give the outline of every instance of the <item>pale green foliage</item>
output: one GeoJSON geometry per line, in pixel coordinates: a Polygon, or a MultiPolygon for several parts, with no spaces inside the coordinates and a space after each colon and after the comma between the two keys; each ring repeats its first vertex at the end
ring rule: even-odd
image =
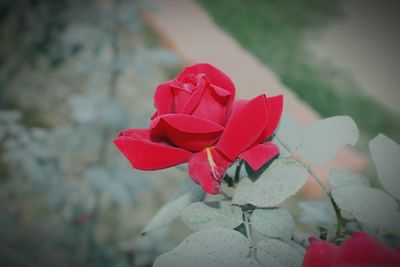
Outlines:
{"type": "Polygon", "coordinates": [[[303,257],[298,251],[287,244],[278,240],[272,239],[265,239],[257,243],[257,249],[256,256],[263,266],[281,267],[279,266],[291,267],[302,266],[303,257]]]}
{"type": "Polygon", "coordinates": [[[339,149],[348,144],[353,145],[357,143],[359,135],[358,128],[352,119],[347,116],[337,116],[324,119],[314,123],[306,128],[301,128],[297,122],[291,117],[286,114],[283,114],[279,127],[275,134],[277,137],[272,141],[280,147],[280,157],[283,158],[288,157],[297,151],[308,161],[312,164],[320,164],[329,161],[336,153],[339,149]]]}
{"type": "Polygon", "coordinates": [[[400,166],[399,162],[400,156],[400,146],[396,143],[384,135],[380,134],[378,136],[371,140],[369,144],[371,155],[375,163],[378,176],[379,180],[386,191],[399,201],[400,199],[400,166]]]}
{"type": "Polygon", "coordinates": [[[335,116],[319,121],[304,129],[302,141],[298,151],[306,160],[313,164],[320,164],[329,161],[336,153],[339,149],[348,144],[353,145],[357,143],[359,135],[358,129],[354,121],[349,116],[335,116]]]}
{"type": "Polygon", "coordinates": [[[286,240],[290,239],[295,229],[295,224],[292,216],[288,210],[278,208],[280,209],[255,209],[251,217],[251,222],[255,229],[262,234],[268,237],[281,239],[286,240]]]}
{"type": "Polygon", "coordinates": [[[303,130],[299,125],[296,120],[291,117],[285,113],[282,116],[279,126],[275,134],[287,147],[286,149],[281,143],[274,139],[273,142],[280,147],[280,157],[287,157],[291,155],[293,151],[297,150],[301,142],[301,138],[303,130]],[[287,148],[291,150],[289,152],[287,148]]]}
{"type": "Polygon", "coordinates": [[[344,170],[334,169],[332,169],[329,174],[328,178],[333,188],[337,188],[345,186],[354,185],[363,185],[368,187],[369,186],[369,182],[367,178],[360,174],[344,170]]]}
{"type": "MultiPolygon", "coordinates": [[[[298,249],[298,244],[292,240],[295,229],[295,222],[290,212],[277,206],[300,190],[309,176],[308,167],[303,163],[291,157],[295,152],[312,164],[319,164],[331,160],[338,150],[348,144],[355,145],[359,135],[357,127],[351,118],[344,116],[331,117],[315,123],[304,130],[291,117],[284,115],[273,141],[281,148],[280,158],[272,162],[258,178],[242,178],[236,188],[231,201],[224,201],[208,203],[198,202],[189,205],[181,214],[182,221],[192,230],[199,231],[188,238],[172,251],[159,257],[154,266],[302,266],[304,249],[298,249]],[[231,230],[244,223],[248,240],[231,230]],[[243,221],[242,210],[250,209],[250,219],[243,221]],[[253,238],[248,237],[251,232],[253,238]]],[[[377,230],[382,229],[395,232],[400,230],[398,223],[400,219],[397,202],[380,189],[371,188],[368,179],[362,175],[348,171],[335,169],[330,172],[329,180],[333,188],[331,194],[341,211],[350,213],[364,227],[377,230]]],[[[399,158],[400,152],[399,146],[384,136],[379,136],[369,144],[384,188],[398,197],[398,187],[394,188],[398,183],[397,172],[394,161],[399,158]]],[[[331,226],[336,222],[333,207],[321,202],[310,201],[299,204],[303,211],[298,218],[304,223],[331,226]]]]}
{"type": "Polygon", "coordinates": [[[293,248],[286,244],[280,241],[271,239],[262,240],[255,245],[255,255],[249,258],[250,243],[243,235],[236,231],[225,228],[214,228],[197,232],[191,235],[173,250],[158,257],[152,267],[185,267],[189,266],[196,267],[201,267],[205,266],[214,267],[234,267],[267,266],[301,266],[302,260],[302,255],[293,248]]]}
{"type": "MultiPolygon", "coordinates": [[[[329,179],[333,187],[332,196],[340,208],[352,214],[359,222],[368,227],[374,229],[384,229],[388,231],[400,232],[400,215],[398,203],[382,190],[369,187],[368,180],[361,175],[345,171],[333,170],[330,174],[329,179]]],[[[398,161],[400,154],[400,146],[385,136],[380,134],[370,142],[371,155],[375,162],[379,178],[385,190],[395,197],[399,198],[400,194],[399,187],[400,185],[398,161]]]]}
{"type": "Polygon", "coordinates": [[[381,190],[359,185],[350,185],[337,188],[332,191],[333,198],[341,209],[350,213],[361,223],[373,229],[383,228],[387,230],[398,231],[400,230],[400,214],[398,210],[398,205],[394,199],[381,190]]]}
{"type": "Polygon", "coordinates": [[[236,231],[225,228],[215,228],[200,231],[193,234],[187,238],[173,250],[158,257],[154,263],[153,267],[201,267],[205,266],[212,267],[221,267],[226,266],[228,267],[241,266],[249,251],[249,245],[248,241],[243,235],[236,231]]]}
{"type": "Polygon", "coordinates": [[[192,204],[183,210],[181,217],[182,221],[192,230],[197,231],[207,228],[214,227],[218,227],[235,228],[240,225],[243,221],[241,208],[237,206],[232,206],[229,201],[223,201],[219,202],[214,202],[210,203],[198,202],[192,204]]]}
{"type": "Polygon", "coordinates": [[[251,204],[257,207],[268,208],[276,206],[297,192],[306,182],[308,175],[307,171],[295,161],[290,159],[280,159],[274,161],[264,173],[254,182],[249,179],[245,179],[241,180],[233,197],[233,203],[239,205],[251,204]]]}
{"type": "Polygon", "coordinates": [[[182,210],[192,203],[201,200],[205,197],[205,193],[198,185],[191,182],[188,182],[186,186],[180,190],[172,197],[170,201],[162,207],[145,228],[142,233],[143,234],[150,232],[159,228],[165,226],[171,222],[171,221],[179,216],[182,210]]]}

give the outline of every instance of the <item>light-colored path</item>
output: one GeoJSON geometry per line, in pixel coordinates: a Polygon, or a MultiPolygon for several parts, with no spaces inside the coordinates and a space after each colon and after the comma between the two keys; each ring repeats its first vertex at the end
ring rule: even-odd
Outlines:
{"type": "MultiPolygon", "coordinates": [[[[276,75],[256,58],[243,48],[231,37],[217,26],[206,12],[194,0],[148,0],[152,8],[144,14],[149,23],[161,36],[167,45],[174,49],[189,65],[195,62],[207,62],[212,64],[224,71],[232,78],[237,88],[237,98],[251,98],[263,93],[270,95],[283,94],[285,111],[297,120],[303,126],[307,125],[320,119],[320,116],[281,83],[276,75]]],[[[347,169],[358,170],[364,166],[364,158],[349,150],[341,150],[334,160],[328,164],[322,165],[317,168],[321,175],[326,176],[328,169],[333,166],[347,169]]]]}
{"type": "Polygon", "coordinates": [[[400,20],[400,5],[398,0],[388,0],[383,2],[377,1],[353,0],[346,0],[343,5],[344,13],[344,18],[339,19],[323,32],[319,38],[309,41],[310,49],[320,58],[329,60],[339,67],[348,71],[365,92],[391,109],[400,113],[400,55],[399,51],[400,43],[400,32],[399,28],[400,20]]]}

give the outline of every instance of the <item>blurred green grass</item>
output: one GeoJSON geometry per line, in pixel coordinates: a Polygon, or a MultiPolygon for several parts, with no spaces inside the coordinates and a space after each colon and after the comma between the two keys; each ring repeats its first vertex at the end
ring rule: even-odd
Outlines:
{"type": "Polygon", "coordinates": [[[239,43],[255,55],[264,63],[270,67],[277,73],[284,84],[296,92],[298,96],[307,102],[324,117],[339,115],[349,115],[355,120],[361,131],[360,147],[365,150],[369,140],[381,132],[398,142],[400,141],[400,131],[399,116],[372,98],[366,95],[349,74],[329,63],[318,61],[307,47],[305,39],[320,34],[324,27],[336,19],[343,19],[341,8],[342,1],[320,0],[303,0],[299,1],[279,0],[222,0],[218,1],[208,0],[197,0],[211,15],[217,24],[239,41],[239,43]]]}

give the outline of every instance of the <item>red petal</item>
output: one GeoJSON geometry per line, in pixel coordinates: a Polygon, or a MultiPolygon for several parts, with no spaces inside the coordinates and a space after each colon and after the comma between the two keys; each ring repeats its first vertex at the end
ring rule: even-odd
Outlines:
{"type": "Polygon", "coordinates": [[[221,97],[231,97],[231,92],[228,91],[224,89],[223,88],[216,85],[212,85],[213,88],[216,94],[221,97]]]}
{"type": "Polygon", "coordinates": [[[357,232],[347,239],[342,247],[342,251],[338,257],[336,264],[338,265],[343,264],[352,265],[370,264],[367,266],[371,266],[373,264],[379,266],[400,266],[400,254],[395,250],[385,246],[377,240],[371,237],[367,234],[363,232],[357,232]]]}
{"type": "Polygon", "coordinates": [[[249,101],[237,112],[233,112],[227,123],[224,131],[219,141],[215,147],[233,162],[239,154],[254,144],[260,136],[266,126],[267,120],[266,99],[265,95],[261,95],[249,101]]]}
{"type": "Polygon", "coordinates": [[[196,107],[197,107],[201,100],[204,92],[205,90],[204,85],[201,85],[200,87],[193,91],[191,98],[189,99],[183,108],[181,113],[186,114],[191,114],[196,107]]]}
{"type": "Polygon", "coordinates": [[[254,171],[256,171],[266,163],[275,157],[279,152],[279,147],[274,144],[275,143],[269,142],[268,143],[256,145],[240,154],[239,157],[240,158],[246,161],[254,171]]]}
{"type": "Polygon", "coordinates": [[[310,240],[310,245],[305,254],[302,267],[322,267],[320,266],[327,267],[333,267],[334,260],[340,252],[341,248],[326,241],[318,240],[314,238],[310,240]]]}
{"type": "Polygon", "coordinates": [[[163,169],[183,163],[188,162],[192,154],[191,152],[164,144],[152,142],[149,138],[149,131],[146,129],[130,129],[120,133],[118,137],[113,140],[114,143],[130,162],[133,168],[144,170],[154,170],[163,169]]]}
{"type": "Polygon", "coordinates": [[[212,88],[209,84],[204,88],[204,92],[202,97],[197,106],[191,114],[198,117],[213,121],[224,126],[226,117],[226,110],[227,104],[229,100],[230,94],[227,96],[221,96],[216,93],[214,88],[212,88]]]}
{"type": "Polygon", "coordinates": [[[212,145],[217,141],[223,130],[223,127],[217,123],[200,118],[184,114],[167,114],[158,117],[152,121],[150,128],[151,128],[151,134],[152,138],[167,137],[171,142],[180,147],[192,151],[199,151],[207,147],[212,145]]]}
{"type": "Polygon", "coordinates": [[[234,102],[230,107],[228,111],[227,118],[228,116],[228,120],[232,115],[232,114],[241,110],[241,108],[242,108],[250,101],[248,100],[238,100],[234,102]]]}
{"type": "Polygon", "coordinates": [[[175,87],[172,87],[172,89],[174,93],[174,98],[175,102],[174,105],[175,107],[174,112],[179,113],[183,113],[184,108],[187,104],[189,100],[190,100],[192,96],[192,92],[179,88],[175,87]]]}
{"type": "Polygon", "coordinates": [[[267,97],[267,101],[268,119],[267,125],[261,137],[260,138],[260,142],[264,142],[266,139],[270,137],[277,127],[279,123],[282,114],[283,106],[283,95],[279,95],[277,96],[271,97],[267,97]]]}
{"type": "Polygon", "coordinates": [[[231,94],[232,100],[234,99],[235,91],[235,87],[233,83],[229,77],[224,73],[215,67],[211,65],[206,63],[201,63],[203,64],[195,64],[191,66],[187,67],[178,75],[177,79],[182,79],[185,75],[192,74],[198,75],[196,74],[204,73],[211,83],[212,84],[220,87],[230,92],[231,94]]]}
{"type": "Polygon", "coordinates": [[[156,108],[157,109],[158,115],[161,115],[170,113],[174,111],[174,97],[170,84],[174,81],[169,81],[162,83],[157,86],[154,96],[154,104],[156,108]]]}
{"type": "Polygon", "coordinates": [[[189,162],[189,174],[194,182],[198,183],[207,193],[212,194],[218,194],[220,191],[220,187],[221,181],[225,174],[226,169],[233,163],[226,159],[217,151],[213,148],[207,148],[210,150],[204,150],[193,155],[189,162]],[[212,158],[212,162],[209,161],[210,156],[212,158]],[[212,166],[212,164],[216,164],[212,166]]]}

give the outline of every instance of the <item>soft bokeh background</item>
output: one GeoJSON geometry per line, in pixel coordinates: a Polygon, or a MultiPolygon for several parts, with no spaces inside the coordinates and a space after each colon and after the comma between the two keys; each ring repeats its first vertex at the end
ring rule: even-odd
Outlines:
{"type": "MultiPolygon", "coordinates": [[[[3,0],[0,4],[0,266],[150,266],[156,256],[174,247],[189,231],[177,220],[171,226],[140,238],[139,233],[159,208],[187,177],[182,171],[174,168],[158,172],[143,172],[132,170],[129,164],[110,142],[119,130],[131,127],[147,127],[153,108],[152,94],[157,83],[174,77],[187,61],[170,41],[148,19],[158,8],[154,1],[114,0],[81,1],[77,0],[3,0]]],[[[315,111],[323,117],[332,115],[347,114],[353,117],[360,127],[363,137],[358,149],[365,152],[365,142],[381,131],[399,143],[400,139],[399,106],[399,35],[398,6],[395,1],[359,1],[355,0],[327,1],[305,0],[301,1],[187,0],[205,12],[243,48],[275,72],[284,85],[291,89],[315,111]]],[[[324,204],[304,202],[293,210],[304,208],[322,221],[329,221],[331,214],[324,204]]],[[[304,213],[298,218],[305,222],[311,218],[304,213]]],[[[209,47],[214,40],[203,40],[209,47]]],[[[231,58],[226,61],[241,65],[231,58]]],[[[237,88],[243,92],[247,88],[237,88]]]]}

